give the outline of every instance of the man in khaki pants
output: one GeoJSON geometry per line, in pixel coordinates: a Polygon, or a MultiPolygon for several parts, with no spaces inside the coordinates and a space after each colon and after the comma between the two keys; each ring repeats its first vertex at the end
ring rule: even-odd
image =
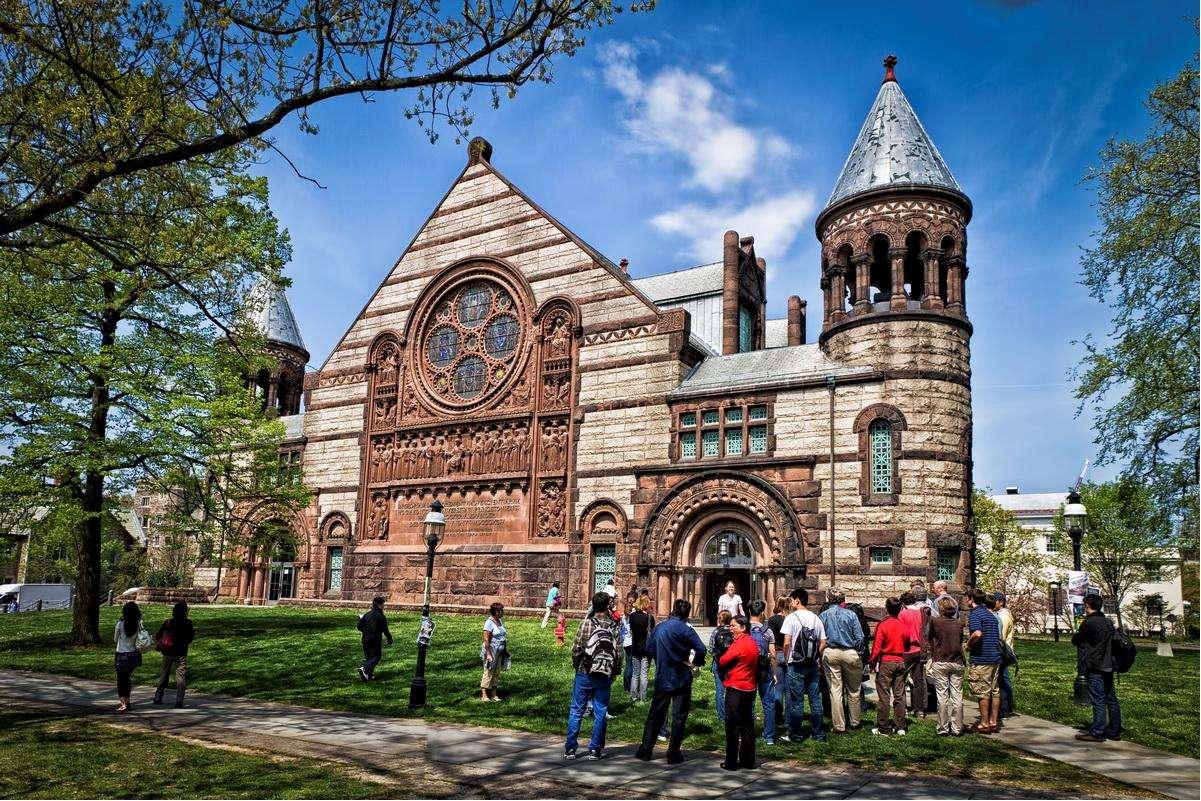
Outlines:
{"type": "Polygon", "coordinates": [[[845,594],[837,588],[832,588],[826,592],[830,606],[819,616],[826,631],[827,646],[822,654],[822,661],[830,692],[832,727],[835,733],[845,732],[847,728],[845,706],[850,710],[850,729],[860,728],[861,703],[862,660],[859,651],[864,639],[864,633],[856,613],[845,606],[845,594]]]}

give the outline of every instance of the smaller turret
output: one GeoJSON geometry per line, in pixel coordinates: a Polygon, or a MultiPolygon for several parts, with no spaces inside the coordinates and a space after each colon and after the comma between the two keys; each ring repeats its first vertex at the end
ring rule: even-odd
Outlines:
{"type": "Polygon", "coordinates": [[[263,369],[256,375],[246,377],[246,386],[254,389],[262,400],[264,409],[275,409],[280,416],[299,414],[303,392],[304,371],[309,359],[309,353],[305,347],[294,315],[284,290],[268,280],[262,280],[252,289],[248,301],[250,319],[266,340],[266,351],[279,362],[274,369],[263,369]]]}

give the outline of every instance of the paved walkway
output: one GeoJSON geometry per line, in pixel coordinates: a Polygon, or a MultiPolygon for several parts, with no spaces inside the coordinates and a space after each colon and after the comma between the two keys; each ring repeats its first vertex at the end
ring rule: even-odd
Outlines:
{"type": "MultiPolygon", "coordinates": [[[[154,731],[287,754],[331,759],[386,773],[399,759],[410,765],[421,759],[447,780],[478,789],[475,795],[504,795],[507,787],[524,797],[597,797],[596,787],[606,788],[602,795],[619,797],[748,798],[992,798],[1038,798],[1045,794],[980,783],[975,785],[847,768],[797,771],[795,763],[764,760],[760,769],[728,773],[717,768],[717,755],[691,751],[684,765],[667,767],[660,748],[654,763],[633,760],[633,745],[613,743],[604,762],[563,761],[561,737],[407,719],[336,712],[190,692],[188,709],[151,705],[152,689],[135,687],[131,712],[117,717],[111,683],[19,671],[0,672],[0,696],[23,705],[66,708],[154,731]]],[[[1006,739],[1010,744],[1180,798],[1198,798],[1197,761],[1169,755],[1126,742],[1106,744],[1088,756],[1072,738],[1073,730],[1024,716],[1010,726],[1006,739]]]]}

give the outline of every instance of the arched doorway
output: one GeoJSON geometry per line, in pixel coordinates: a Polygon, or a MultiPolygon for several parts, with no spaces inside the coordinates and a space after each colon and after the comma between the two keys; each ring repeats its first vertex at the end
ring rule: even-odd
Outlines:
{"type": "Polygon", "coordinates": [[[281,599],[295,597],[297,581],[296,549],[293,543],[285,541],[276,541],[272,546],[270,552],[270,568],[267,599],[268,603],[275,603],[281,599]]]}
{"type": "Polygon", "coordinates": [[[742,597],[744,604],[763,594],[754,572],[756,562],[755,551],[747,531],[723,526],[716,529],[709,535],[702,551],[701,569],[704,592],[704,610],[705,620],[708,625],[716,625],[717,605],[718,597],[724,593],[727,582],[734,582],[737,594],[742,597]]]}

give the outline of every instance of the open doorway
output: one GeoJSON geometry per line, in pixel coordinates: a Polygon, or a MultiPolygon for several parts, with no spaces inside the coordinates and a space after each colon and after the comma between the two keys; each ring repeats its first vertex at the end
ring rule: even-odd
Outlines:
{"type": "Polygon", "coordinates": [[[732,529],[723,529],[716,532],[706,544],[703,557],[704,580],[704,608],[700,616],[707,625],[716,625],[719,598],[725,591],[727,582],[734,582],[736,595],[741,596],[744,606],[756,594],[753,585],[754,552],[750,540],[744,532],[732,529]]]}

